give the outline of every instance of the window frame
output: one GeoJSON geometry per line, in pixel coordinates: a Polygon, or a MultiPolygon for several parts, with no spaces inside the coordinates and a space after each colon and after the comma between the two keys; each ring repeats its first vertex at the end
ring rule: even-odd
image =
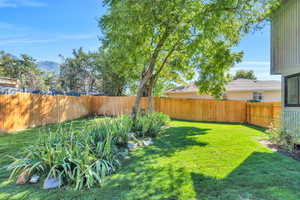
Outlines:
{"type": "Polygon", "coordinates": [[[287,76],[284,77],[284,103],[285,107],[300,107],[300,73],[296,73],[298,74],[294,74],[287,76]],[[296,104],[289,104],[288,101],[288,79],[290,78],[294,78],[297,77],[298,82],[297,95],[298,103],[296,104]]]}
{"type": "Polygon", "coordinates": [[[253,95],[252,99],[253,97],[253,100],[261,102],[263,101],[263,92],[258,91],[254,91],[256,92],[253,92],[252,97],[253,95]],[[258,97],[260,98],[257,98],[258,97]]]}

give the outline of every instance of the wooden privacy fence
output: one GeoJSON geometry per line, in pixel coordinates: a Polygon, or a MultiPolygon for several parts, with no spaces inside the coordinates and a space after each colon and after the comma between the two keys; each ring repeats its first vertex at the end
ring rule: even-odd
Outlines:
{"type": "Polygon", "coordinates": [[[90,110],[91,102],[92,98],[87,96],[77,97],[65,96],[59,95],[55,96],[43,95],[24,93],[18,93],[15,95],[0,95],[0,131],[4,131],[7,132],[38,126],[75,119],[85,116],[90,115],[90,110]]]}
{"type": "Polygon", "coordinates": [[[247,113],[246,111],[247,118],[246,122],[250,124],[252,124],[263,127],[268,127],[270,126],[279,127],[281,122],[281,102],[272,102],[268,103],[247,103],[247,113]]]}
{"type": "MultiPolygon", "coordinates": [[[[55,96],[21,93],[14,95],[0,95],[0,130],[7,132],[19,130],[32,127],[71,120],[90,115],[103,115],[114,116],[124,114],[130,114],[136,97],[117,97],[95,96],[83,96],[79,97],[61,96],[62,95],[55,96]]],[[[155,111],[164,113],[175,119],[214,122],[229,122],[248,123],[264,127],[268,127],[272,123],[279,125],[280,121],[280,103],[248,103],[245,101],[227,101],[205,100],[170,98],[154,98],[154,107],[155,111]]],[[[147,99],[143,98],[141,104],[141,109],[146,109],[147,105],[147,99]]]]}

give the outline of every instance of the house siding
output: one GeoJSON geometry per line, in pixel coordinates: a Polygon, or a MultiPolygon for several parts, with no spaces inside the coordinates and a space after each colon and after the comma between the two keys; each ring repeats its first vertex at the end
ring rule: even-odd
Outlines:
{"type": "Polygon", "coordinates": [[[284,95],[285,97],[284,88],[285,88],[284,79],[285,77],[293,74],[300,73],[300,0],[289,0],[284,2],[280,8],[275,14],[272,19],[271,32],[271,74],[282,74],[282,111],[283,125],[285,129],[290,130],[299,130],[300,124],[300,107],[286,107],[284,103],[284,95]]]}
{"type": "MultiPolygon", "coordinates": [[[[167,93],[167,96],[173,98],[179,98],[198,99],[214,99],[212,96],[208,95],[200,95],[196,92],[180,92],[174,93],[176,92],[172,93],[167,93]]],[[[255,91],[228,91],[230,92],[226,92],[228,101],[229,100],[246,100],[244,101],[252,100],[253,98],[253,92],[255,91]]],[[[272,102],[281,101],[281,91],[279,90],[275,91],[258,91],[256,92],[261,92],[263,96],[263,102],[272,102]]]]}
{"type": "Polygon", "coordinates": [[[168,93],[167,96],[173,98],[181,98],[196,99],[215,99],[212,96],[208,95],[200,95],[196,92],[186,92],[184,93],[168,93]]]}
{"type": "MultiPolygon", "coordinates": [[[[283,127],[287,130],[300,132],[300,107],[286,107],[284,101],[285,92],[284,87],[284,80],[285,76],[282,76],[282,100],[283,98],[282,105],[282,111],[283,127]]],[[[293,73],[289,73],[285,75],[289,75],[293,73]]]]}
{"type": "Polygon", "coordinates": [[[272,18],[271,33],[271,74],[286,74],[300,71],[300,55],[299,57],[300,49],[300,0],[289,0],[281,6],[281,7],[272,18]]]}

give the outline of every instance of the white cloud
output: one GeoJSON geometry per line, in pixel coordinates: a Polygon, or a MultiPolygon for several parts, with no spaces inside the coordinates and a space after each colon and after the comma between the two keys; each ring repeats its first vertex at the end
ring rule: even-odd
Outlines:
{"type": "Polygon", "coordinates": [[[67,34],[58,36],[58,38],[62,40],[66,40],[75,39],[75,40],[80,39],[87,39],[96,38],[96,34],[94,33],[95,34],[88,33],[90,34],[67,34]]]}
{"type": "Polygon", "coordinates": [[[47,5],[46,3],[41,1],[35,0],[0,0],[0,8],[8,8],[25,7],[43,7],[47,5]]]}
{"type": "Polygon", "coordinates": [[[92,34],[88,33],[90,34],[66,34],[54,35],[50,35],[47,37],[45,37],[41,38],[40,36],[32,37],[32,35],[30,36],[19,36],[5,37],[1,35],[0,36],[0,45],[25,44],[39,44],[56,42],[70,40],[81,40],[97,38],[97,34],[96,33],[92,34]]]}
{"type": "Polygon", "coordinates": [[[0,38],[0,45],[19,44],[37,44],[53,42],[58,41],[55,39],[33,39],[19,38],[15,38],[13,39],[9,39],[1,40],[0,38]]]}
{"type": "Polygon", "coordinates": [[[266,61],[245,61],[239,64],[240,65],[270,65],[270,62],[266,61]]]}
{"type": "Polygon", "coordinates": [[[97,34],[96,32],[90,33],[77,33],[71,34],[57,33],[57,34],[46,32],[48,33],[44,33],[43,31],[31,29],[31,28],[21,26],[16,24],[12,24],[0,21],[0,45],[4,45],[25,44],[31,44],[48,43],[61,41],[82,40],[93,39],[97,40],[97,34]]]}

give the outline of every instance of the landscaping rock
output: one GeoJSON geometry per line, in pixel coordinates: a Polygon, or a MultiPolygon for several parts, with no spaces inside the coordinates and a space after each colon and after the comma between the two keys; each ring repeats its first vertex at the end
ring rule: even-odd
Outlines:
{"type": "Polygon", "coordinates": [[[137,144],[133,142],[129,141],[131,142],[128,142],[127,146],[131,151],[131,149],[135,149],[137,146],[137,144]]]}
{"type": "Polygon", "coordinates": [[[29,183],[34,184],[35,184],[39,181],[40,177],[41,176],[35,175],[33,175],[29,181],[29,183]]]}
{"type": "Polygon", "coordinates": [[[138,146],[144,146],[144,141],[139,141],[138,144],[138,146]]]}
{"type": "Polygon", "coordinates": [[[153,142],[151,138],[147,139],[149,140],[144,140],[143,143],[144,146],[148,146],[153,144],[153,142]]]}
{"type": "Polygon", "coordinates": [[[61,187],[63,184],[63,182],[58,179],[60,178],[52,177],[47,179],[46,179],[43,186],[43,189],[53,189],[61,187]]]}
{"type": "Polygon", "coordinates": [[[130,132],[128,135],[129,138],[131,139],[135,139],[135,133],[134,132],[130,132]]]}
{"type": "Polygon", "coordinates": [[[124,159],[126,160],[130,159],[130,156],[125,156],[124,159]]]}
{"type": "Polygon", "coordinates": [[[30,171],[28,170],[26,170],[22,172],[17,179],[16,183],[19,184],[23,184],[27,183],[28,179],[29,181],[30,175],[30,171]]]}
{"type": "Polygon", "coordinates": [[[129,153],[128,149],[125,149],[123,152],[123,156],[127,156],[129,153]]]}

